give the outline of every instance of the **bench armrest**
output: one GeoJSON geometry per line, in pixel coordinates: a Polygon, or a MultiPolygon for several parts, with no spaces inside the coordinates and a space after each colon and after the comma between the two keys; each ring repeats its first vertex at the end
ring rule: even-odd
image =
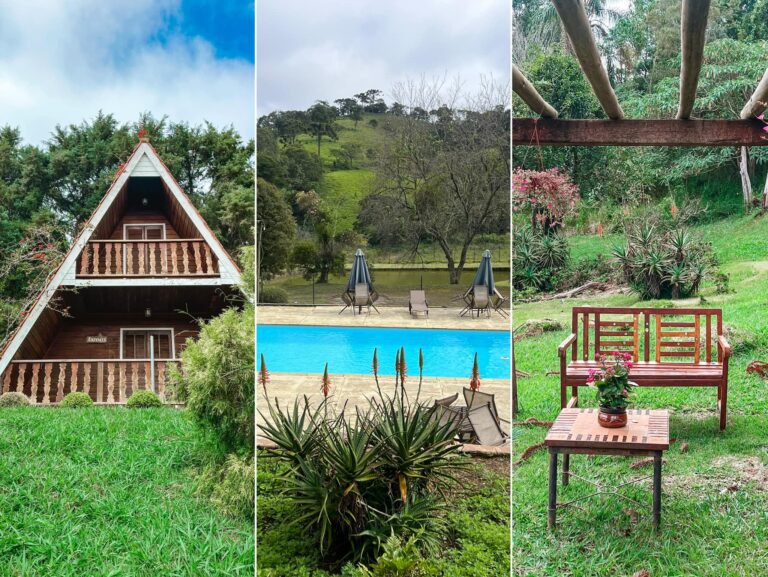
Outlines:
{"type": "Polygon", "coordinates": [[[576,342],[577,336],[575,333],[571,333],[558,347],[558,353],[560,357],[564,357],[567,350],[570,347],[576,342]]]}
{"type": "Polygon", "coordinates": [[[731,353],[731,347],[724,335],[718,335],[718,348],[722,349],[724,358],[728,358],[731,353]]]}

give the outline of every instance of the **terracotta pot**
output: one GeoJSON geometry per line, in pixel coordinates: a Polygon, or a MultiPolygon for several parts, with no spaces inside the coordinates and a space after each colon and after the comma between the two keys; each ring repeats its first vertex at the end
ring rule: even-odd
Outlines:
{"type": "Polygon", "coordinates": [[[607,428],[619,428],[625,426],[627,422],[627,415],[626,408],[621,408],[599,407],[598,422],[600,426],[607,428]]]}

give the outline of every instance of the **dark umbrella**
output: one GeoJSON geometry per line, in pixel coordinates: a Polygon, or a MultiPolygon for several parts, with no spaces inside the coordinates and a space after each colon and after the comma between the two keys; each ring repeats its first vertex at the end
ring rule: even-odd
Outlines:
{"type": "Polygon", "coordinates": [[[489,295],[493,294],[495,290],[495,286],[491,261],[491,252],[488,250],[484,251],[482,259],[475,276],[471,287],[478,286],[487,286],[489,295]]]}
{"type": "Polygon", "coordinates": [[[355,255],[350,276],[347,285],[347,291],[354,293],[356,285],[364,283],[368,285],[369,292],[373,293],[374,291],[370,274],[365,257],[361,249],[357,249],[355,255]]]}

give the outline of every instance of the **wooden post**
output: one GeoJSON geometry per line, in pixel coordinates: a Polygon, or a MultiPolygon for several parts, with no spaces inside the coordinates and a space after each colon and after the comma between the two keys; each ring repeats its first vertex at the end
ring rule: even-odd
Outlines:
{"type": "Polygon", "coordinates": [[[744,207],[745,212],[748,212],[752,204],[752,189],[748,169],[748,154],[747,147],[742,146],[740,152],[741,152],[740,157],[739,168],[741,179],[744,207]]]}
{"type": "Polygon", "coordinates": [[[755,91],[751,96],[749,100],[745,105],[740,114],[740,119],[750,119],[760,115],[766,108],[768,104],[768,69],[766,69],[755,91]]]}
{"type": "Polygon", "coordinates": [[[702,64],[708,16],[710,5],[710,0],[683,0],[681,11],[681,46],[682,60],[680,76],[680,94],[679,107],[677,115],[677,119],[688,119],[693,109],[698,81],[702,64]]]}
{"type": "Polygon", "coordinates": [[[558,112],[542,98],[536,89],[514,63],[512,65],[512,83],[513,91],[518,94],[523,101],[535,112],[545,117],[558,118],[558,112]]]}

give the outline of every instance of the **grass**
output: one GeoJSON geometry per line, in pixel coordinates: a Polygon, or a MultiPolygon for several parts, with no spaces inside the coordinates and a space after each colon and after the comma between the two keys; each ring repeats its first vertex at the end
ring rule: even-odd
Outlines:
{"type": "Polygon", "coordinates": [[[205,575],[210,576],[253,575],[253,533],[250,519],[232,520],[217,513],[206,499],[195,496],[195,471],[210,448],[183,411],[164,409],[128,410],[122,408],[50,409],[30,408],[0,409],[0,575],[61,577],[106,576],[136,577],[205,575]]]}
{"type": "MultiPolygon", "coordinates": [[[[450,494],[451,506],[448,514],[449,530],[442,552],[438,557],[425,560],[421,577],[496,577],[510,574],[509,493],[509,468],[507,459],[475,459],[468,471],[461,473],[461,485],[450,494]]],[[[287,523],[294,515],[293,505],[282,493],[284,486],[280,476],[284,472],[276,462],[267,457],[259,456],[257,470],[257,577],[326,577],[332,573],[319,557],[317,544],[311,530],[287,523]]],[[[343,575],[350,575],[348,566],[343,575]]]]}
{"type": "MultiPolygon", "coordinates": [[[[665,455],[662,530],[657,536],[650,526],[650,483],[626,488],[625,494],[648,505],[645,510],[612,497],[580,503],[581,508],[560,512],[558,531],[552,535],[546,531],[546,453],[539,451],[517,468],[513,474],[515,574],[576,576],[631,575],[646,568],[651,575],[722,576],[760,575],[768,573],[768,557],[764,546],[768,533],[768,444],[764,438],[768,425],[768,383],[746,372],[746,365],[753,359],[768,360],[768,245],[768,218],[741,215],[697,227],[697,232],[711,242],[724,270],[731,275],[731,294],[715,295],[712,287],[705,287],[702,298],[673,303],[722,307],[724,323],[738,331],[729,373],[729,425],[724,433],[717,432],[716,397],[713,389],[671,388],[645,388],[638,391],[635,406],[672,409],[671,436],[680,439],[665,455]],[[681,442],[687,443],[687,452],[681,452],[681,442]],[[641,513],[635,523],[632,509],[641,513]]],[[[545,372],[558,370],[557,346],[570,330],[564,330],[518,341],[516,348],[517,367],[532,374],[519,382],[522,409],[519,418],[553,419],[559,411],[559,379],[545,372]]],[[[514,305],[514,325],[532,318],[554,318],[570,325],[570,307],[582,304],[627,306],[659,303],[641,301],[634,295],[617,295],[514,305]]],[[[615,484],[650,473],[647,469],[630,470],[631,459],[574,456],[571,465],[576,474],[615,484]]],[[[545,429],[522,426],[515,428],[515,453],[518,457],[528,446],[543,441],[545,429]]],[[[585,256],[604,250],[610,239],[575,237],[577,252],[585,256]]],[[[577,480],[565,490],[560,489],[560,498],[570,500],[586,494],[590,488],[577,480]]],[[[582,388],[581,406],[595,406],[594,395],[582,388]]]]}

